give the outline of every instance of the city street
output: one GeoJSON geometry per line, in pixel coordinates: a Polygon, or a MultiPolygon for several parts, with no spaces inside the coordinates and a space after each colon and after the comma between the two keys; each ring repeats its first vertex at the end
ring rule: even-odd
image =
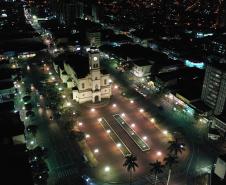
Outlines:
{"type": "MultiPolygon", "coordinates": [[[[43,91],[43,83],[40,81],[47,81],[45,72],[39,65],[43,59],[48,63],[49,61],[45,58],[48,58],[48,54],[42,53],[29,62],[30,67],[29,71],[25,72],[24,82],[24,89],[28,89],[32,83],[35,88],[31,93],[32,97],[33,110],[35,113],[35,118],[31,120],[28,118],[25,122],[25,126],[29,125],[34,124],[38,126],[38,130],[35,139],[37,145],[47,147],[48,155],[46,160],[49,169],[49,173],[48,184],[65,184],[70,184],[74,181],[78,181],[78,174],[83,173],[84,166],[82,155],[79,148],[77,144],[69,138],[69,135],[66,131],[64,127],[64,122],[67,120],[50,120],[49,117],[53,115],[53,111],[46,107],[47,102],[51,102],[50,97],[46,99],[45,96],[46,90],[51,88],[55,88],[55,86],[52,87],[47,84],[43,91]],[[41,106],[37,106],[38,103],[41,106]]],[[[23,94],[19,96],[23,97],[23,94]]],[[[22,108],[22,106],[19,107],[22,108]]]]}

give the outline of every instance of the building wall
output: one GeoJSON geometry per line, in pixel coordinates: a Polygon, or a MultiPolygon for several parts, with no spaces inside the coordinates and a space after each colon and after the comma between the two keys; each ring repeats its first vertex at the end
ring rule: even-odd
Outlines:
{"type": "Polygon", "coordinates": [[[151,65],[144,66],[140,66],[134,65],[133,69],[132,67],[132,72],[135,76],[140,77],[144,77],[150,75],[151,65]]]}
{"type": "Polygon", "coordinates": [[[226,98],[226,72],[222,71],[221,70],[214,67],[208,65],[206,69],[201,98],[207,106],[208,106],[213,109],[214,114],[219,115],[223,110],[225,104],[226,98]]]}

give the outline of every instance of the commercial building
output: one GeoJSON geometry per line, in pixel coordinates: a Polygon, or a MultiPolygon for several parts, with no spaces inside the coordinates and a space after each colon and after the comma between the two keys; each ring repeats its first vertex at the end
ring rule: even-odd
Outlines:
{"type": "Polygon", "coordinates": [[[220,115],[225,108],[226,104],[226,64],[224,63],[220,63],[216,64],[208,64],[206,68],[205,75],[202,92],[201,98],[206,105],[210,107],[215,115],[220,115]]]}
{"type": "Polygon", "coordinates": [[[101,46],[101,32],[99,31],[87,31],[87,40],[89,45],[97,47],[101,46]]]}
{"type": "Polygon", "coordinates": [[[225,177],[226,171],[226,155],[220,155],[217,159],[216,165],[214,171],[214,172],[222,181],[225,177]]]}
{"type": "Polygon", "coordinates": [[[99,102],[105,98],[110,98],[112,94],[111,91],[110,75],[104,70],[100,70],[100,61],[99,63],[100,55],[98,48],[91,48],[88,54],[88,60],[82,56],[72,54],[67,57],[67,60],[62,63],[62,61],[55,62],[54,66],[55,70],[59,73],[61,78],[63,82],[67,84],[67,87],[72,89],[73,94],[73,98],[76,102],[80,103],[91,102],[99,102]]]}
{"type": "Polygon", "coordinates": [[[149,76],[151,72],[151,66],[152,66],[154,62],[149,61],[144,59],[139,60],[133,61],[133,66],[131,71],[136,77],[141,78],[149,76]]]}
{"type": "Polygon", "coordinates": [[[53,0],[52,3],[53,8],[58,19],[59,19],[61,23],[69,24],[73,24],[77,18],[81,18],[83,17],[84,5],[82,2],[75,0],[66,0],[68,1],[62,0],[59,1],[53,0]]]}

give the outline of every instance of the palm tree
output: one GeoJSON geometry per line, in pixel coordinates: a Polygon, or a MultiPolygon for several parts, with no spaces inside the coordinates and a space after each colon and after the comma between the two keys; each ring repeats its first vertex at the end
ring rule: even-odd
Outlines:
{"type": "Polygon", "coordinates": [[[178,141],[177,137],[175,140],[167,142],[169,143],[169,148],[168,146],[169,153],[171,153],[172,154],[173,153],[176,157],[178,154],[178,153],[182,154],[182,152],[186,149],[184,148],[185,144],[183,143],[178,141]]]}
{"type": "Polygon", "coordinates": [[[164,165],[162,165],[160,161],[157,160],[153,163],[149,163],[149,164],[151,167],[150,172],[153,173],[154,173],[155,177],[155,185],[156,185],[157,179],[157,175],[161,173],[163,173],[162,167],[163,169],[164,165]]]}
{"type": "Polygon", "coordinates": [[[164,158],[165,164],[165,166],[168,166],[169,170],[168,174],[167,185],[169,185],[170,177],[171,177],[171,173],[173,165],[178,163],[178,157],[174,155],[168,154],[167,157],[164,158]]]}
{"type": "Polygon", "coordinates": [[[132,184],[132,171],[135,172],[135,171],[138,166],[137,162],[136,164],[137,158],[135,155],[131,154],[132,155],[128,155],[125,157],[125,161],[123,165],[123,166],[127,168],[127,172],[128,171],[130,175],[129,182],[130,185],[132,184]]]}

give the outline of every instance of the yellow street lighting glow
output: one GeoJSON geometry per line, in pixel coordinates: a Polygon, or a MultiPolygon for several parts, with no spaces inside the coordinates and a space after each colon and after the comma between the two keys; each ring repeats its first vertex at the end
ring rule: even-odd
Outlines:
{"type": "Polygon", "coordinates": [[[99,153],[99,149],[94,149],[94,153],[99,153]]]}
{"type": "Polygon", "coordinates": [[[49,67],[47,67],[47,71],[49,71],[49,67]]]}
{"type": "Polygon", "coordinates": [[[166,131],[165,129],[163,132],[164,135],[167,135],[168,133],[167,129],[166,131]]]}
{"type": "Polygon", "coordinates": [[[122,113],[121,116],[124,117],[125,117],[125,113],[122,113]]]}
{"type": "Polygon", "coordinates": [[[55,80],[55,77],[50,78],[53,80],[55,80]]]}
{"type": "Polygon", "coordinates": [[[134,128],[135,126],[134,122],[132,125],[131,123],[131,127],[134,128]]]}
{"type": "Polygon", "coordinates": [[[116,89],[118,89],[118,86],[116,85],[113,87],[116,89]]]}
{"type": "Polygon", "coordinates": [[[130,100],[130,103],[134,103],[134,101],[132,100],[130,100]]]}
{"type": "Polygon", "coordinates": [[[62,98],[66,98],[66,95],[62,95],[62,98]]]}
{"type": "Polygon", "coordinates": [[[93,108],[91,108],[91,112],[94,112],[96,110],[93,108]]]}
{"type": "Polygon", "coordinates": [[[115,107],[118,105],[114,104],[111,106],[115,107]]]}
{"type": "Polygon", "coordinates": [[[138,110],[142,113],[143,111],[144,113],[144,109],[143,109],[138,110]]]}
{"type": "Polygon", "coordinates": [[[147,136],[143,136],[143,140],[147,140],[147,136]]]}
{"type": "Polygon", "coordinates": [[[66,104],[67,106],[71,106],[71,102],[67,102],[66,104]]]}
{"type": "Polygon", "coordinates": [[[117,145],[116,145],[118,148],[121,147],[121,143],[117,143],[117,145]]]}
{"type": "Polygon", "coordinates": [[[154,117],[153,119],[152,117],[151,122],[154,123],[155,121],[154,117]]]}
{"type": "Polygon", "coordinates": [[[102,118],[98,118],[98,122],[101,122],[102,120],[102,118]]]}
{"type": "Polygon", "coordinates": [[[108,134],[112,131],[108,129],[106,132],[107,132],[108,134]]]}
{"type": "Polygon", "coordinates": [[[86,138],[90,138],[90,135],[88,134],[85,135],[86,138]]]}
{"type": "Polygon", "coordinates": [[[162,154],[162,152],[161,151],[157,151],[156,154],[157,156],[161,156],[162,154]]]}
{"type": "Polygon", "coordinates": [[[107,165],[104,169],[105,172],[109,172],[110,171],[110,167],[108,166],[107,165]]]}
{"type": "Polygon", "coordinates": [[[80,121],[78,125],[81,126],[84,124],[81,122],[80,121]]]}

